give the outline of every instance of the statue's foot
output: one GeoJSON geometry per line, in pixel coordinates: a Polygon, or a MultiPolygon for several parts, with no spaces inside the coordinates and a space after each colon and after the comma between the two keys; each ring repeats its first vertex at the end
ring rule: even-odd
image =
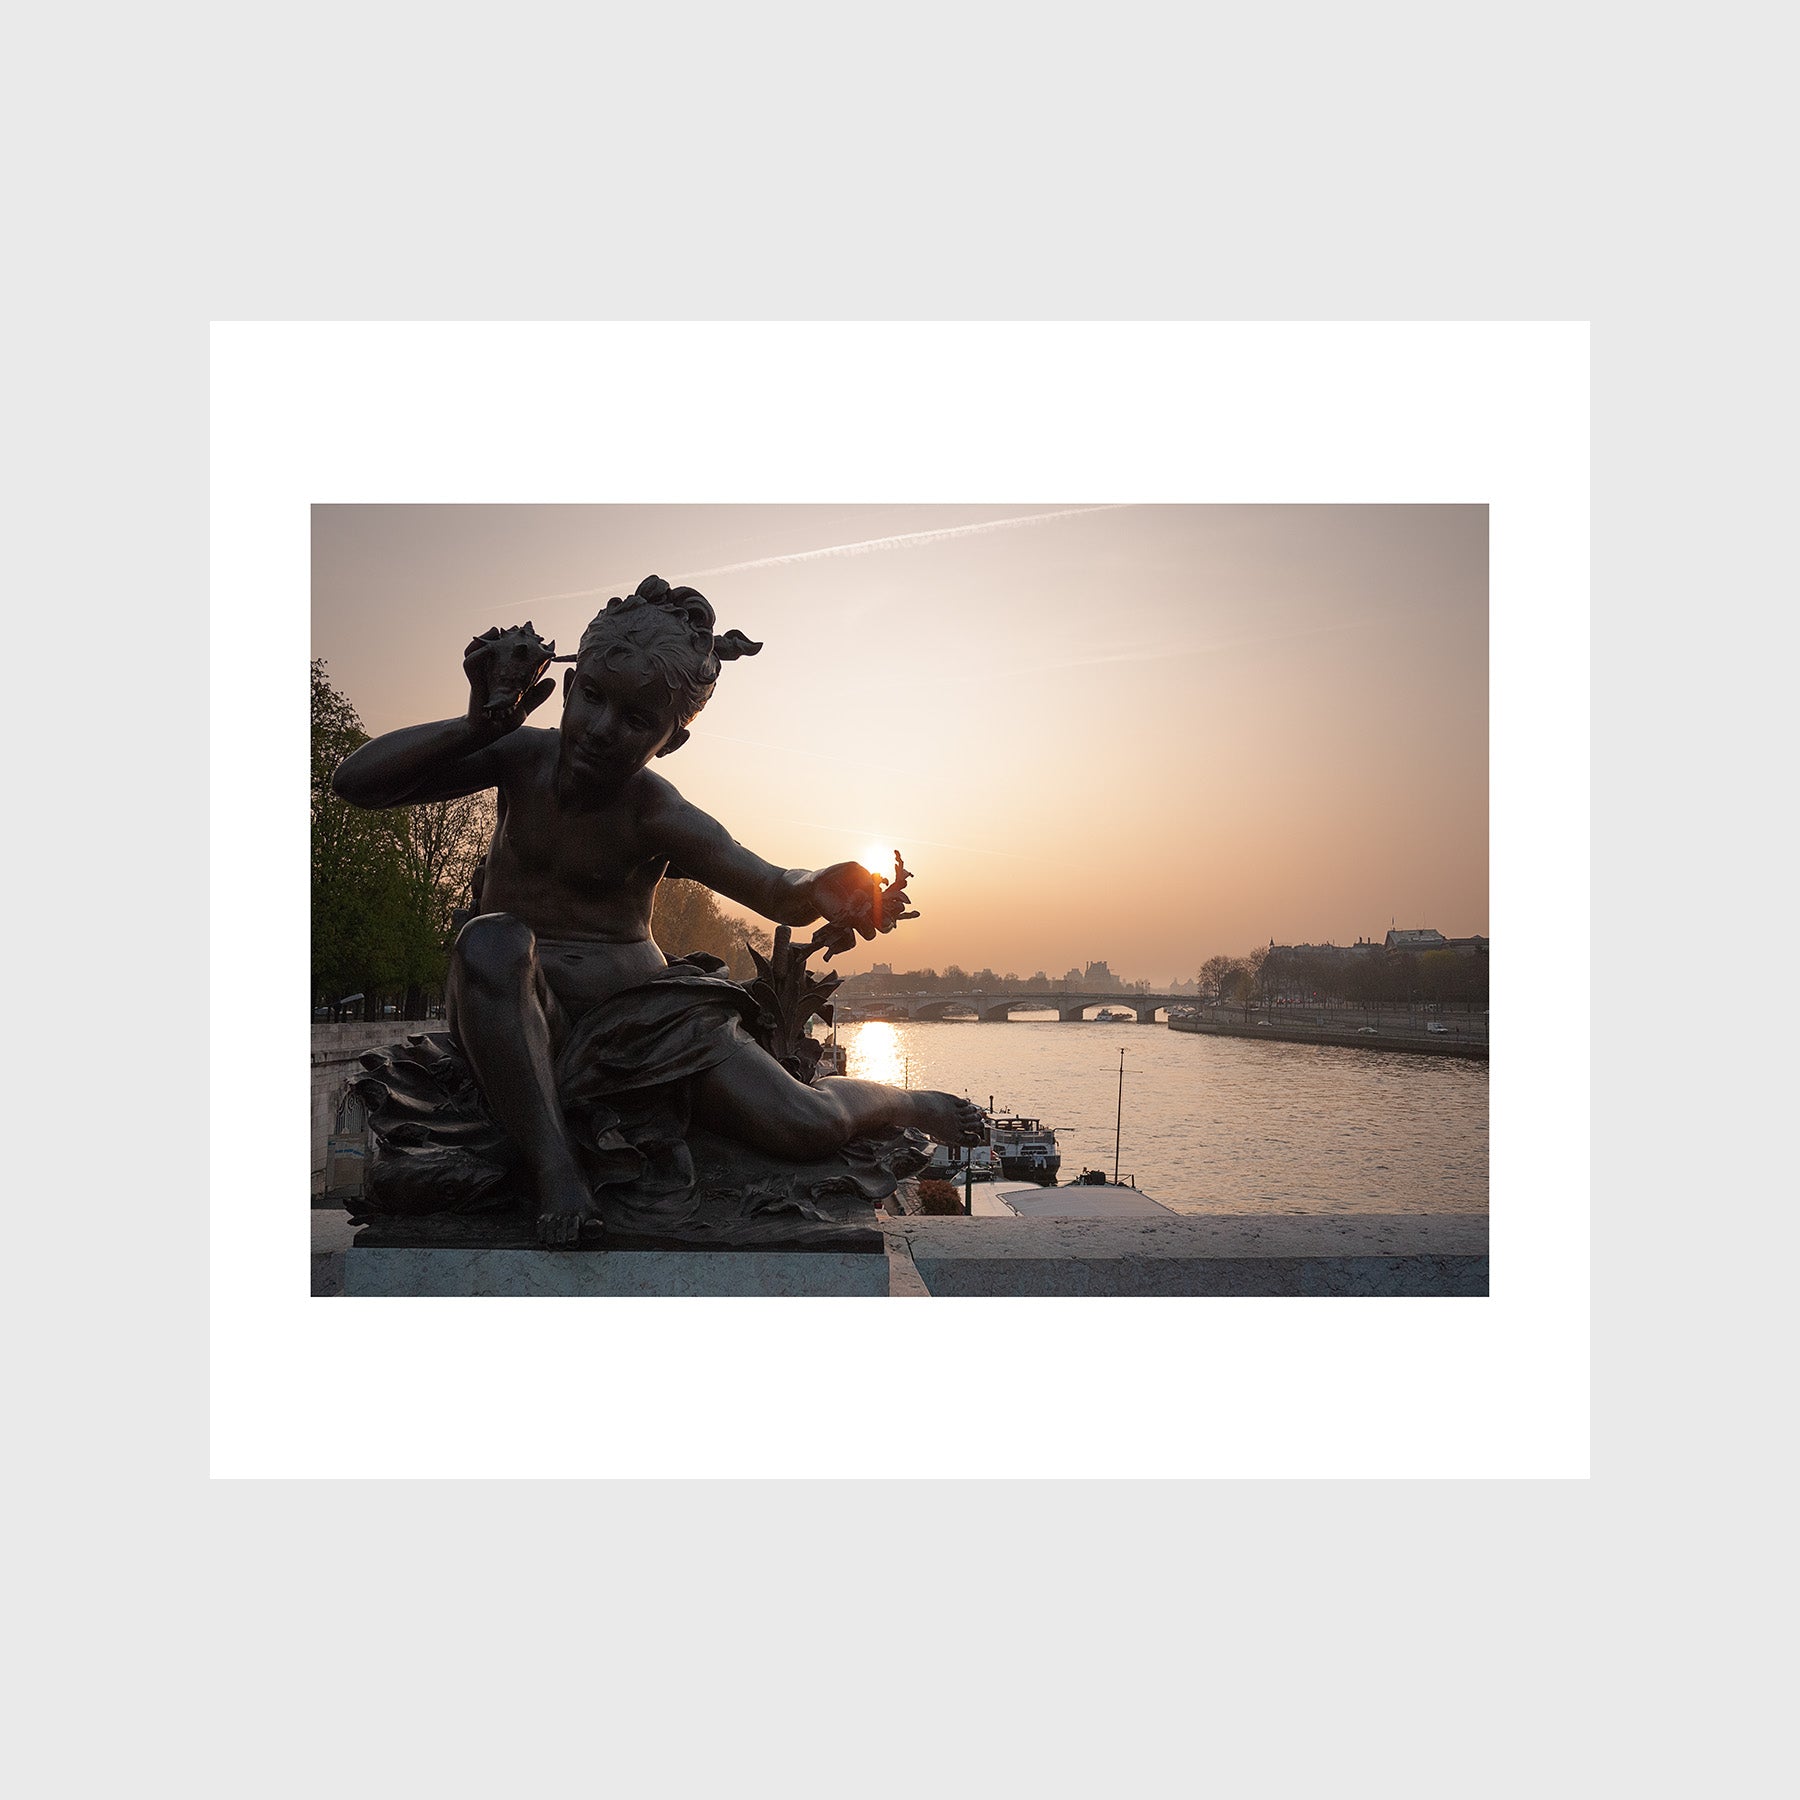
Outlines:
{"type": "Polygon", "coordinates": [[[954,1146],[980,1145],[988,1142],[988,1125],[983,1109],[971,1101],[942,1092],[922,1091],[912,1096],[917,1105],[913,1122],[938,1142],[954,1146]]]}
{"type": "Polygon", "coordinates": [[[584,1182],[571,1170],[567,1175],[556,1179],[541,1179],[539,1183],[537,1232],[540,1243],[550,1247],[568,1247],[579,1243],[583,1234],[583,1221],[591,1218],[591,1197],[584,1182]]]}

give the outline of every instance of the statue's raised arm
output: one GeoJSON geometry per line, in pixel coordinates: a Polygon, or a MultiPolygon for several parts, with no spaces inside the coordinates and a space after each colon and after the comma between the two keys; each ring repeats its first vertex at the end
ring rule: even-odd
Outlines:
{"type": "Polygon", "coordinates": [[[544,642],[528,620],[523,627],[492,628],[470,640],[462,659],[470,694],[463,717],[395,730],[373,739],[346,758],[332,776],[333,791],[342,799],[361,807],[385,807],[454,798],[498,785],[504,778],[509,758],[497,749],[555,689],[555,678],[544,676],[556,652],[554,642],[544,642]]]}

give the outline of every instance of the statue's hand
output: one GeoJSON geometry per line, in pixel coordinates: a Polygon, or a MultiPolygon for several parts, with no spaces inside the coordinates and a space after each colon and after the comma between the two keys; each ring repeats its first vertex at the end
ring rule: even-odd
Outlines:
{"type": "Polygon", "coordinates": [[[463,655],[463,669],[470,688],[467,718],[487,736],[498,737],[518,728],[527,716],[549,697],[556,685],[553,677],[538,678],[548,666],[555,647],[539,638],[529,620],[523,628],[491,628],[471,640],[463,655]]]}
{"type": "Polygon", "coordinates": [[[813,881],[814,904],[832,926],[853,928],[864,940],[893,930],[901,919],[919,915],[908,911],[909,897],[902,884],[886,885],[859,863],[842,863],[818,872],[813,881]]]}
{"type": "Polygon", "coordinates": [[[816,873],[812,882],[812,902],[832,926],[853,928],[863,939],[872,939],[879,928],[880,887],[878,879],[859,863],[849,862],[831,866],[816,873]]]}

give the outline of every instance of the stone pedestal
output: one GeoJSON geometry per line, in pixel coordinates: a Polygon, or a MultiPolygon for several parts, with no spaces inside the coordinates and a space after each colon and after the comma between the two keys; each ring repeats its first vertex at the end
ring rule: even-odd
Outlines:
{"type": "Polygon", "coordinates": [[[374,1248],[357,1246],[345,1253],[342,1292],[347,1296],[714,1296],[886,1296],[889,1291],[889,1260],[886,1254],[861,1252],[754,1250],[720,1251],[670,1250],[559,1251],[534,1248],[374,1248]]]}

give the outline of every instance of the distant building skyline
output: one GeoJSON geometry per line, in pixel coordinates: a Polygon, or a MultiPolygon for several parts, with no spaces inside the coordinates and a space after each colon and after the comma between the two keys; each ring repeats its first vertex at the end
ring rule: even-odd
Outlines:
{"type": "Polygon", "coordinates": [[[1037,981],[1092,992],[1127,992],[1135,987],[1170,993],[1199,991],[1198,971],[1214,954],[1243,959],[1257,948],[1265,948],[1271,955],[1341,957],[1417,954],[1441,951],[1464,955],[1487,954],[1491,940],[1480,934],[1452,938],[1433,927],[1389,931],[1382,940],[1360,937],[1350,944],[1322,943],[1277,944],[1272,938],[1266,946],[1253,946],[1251,951],[1216,951],[1196,960],[1193,973],[1166,977],[1115,973],[1105,959],[1091,959],[1052,977],[1042,967],[1025,976],[1011,966],[1013,959],[1004,959],[1000,968],[984,963],[971,969],[955,958],[944,964],[877,962],[862,973],[874,978],[897,980],[912,975],[944,980],[954,971],[974,985],[1028,985],[1037,981]]]}

